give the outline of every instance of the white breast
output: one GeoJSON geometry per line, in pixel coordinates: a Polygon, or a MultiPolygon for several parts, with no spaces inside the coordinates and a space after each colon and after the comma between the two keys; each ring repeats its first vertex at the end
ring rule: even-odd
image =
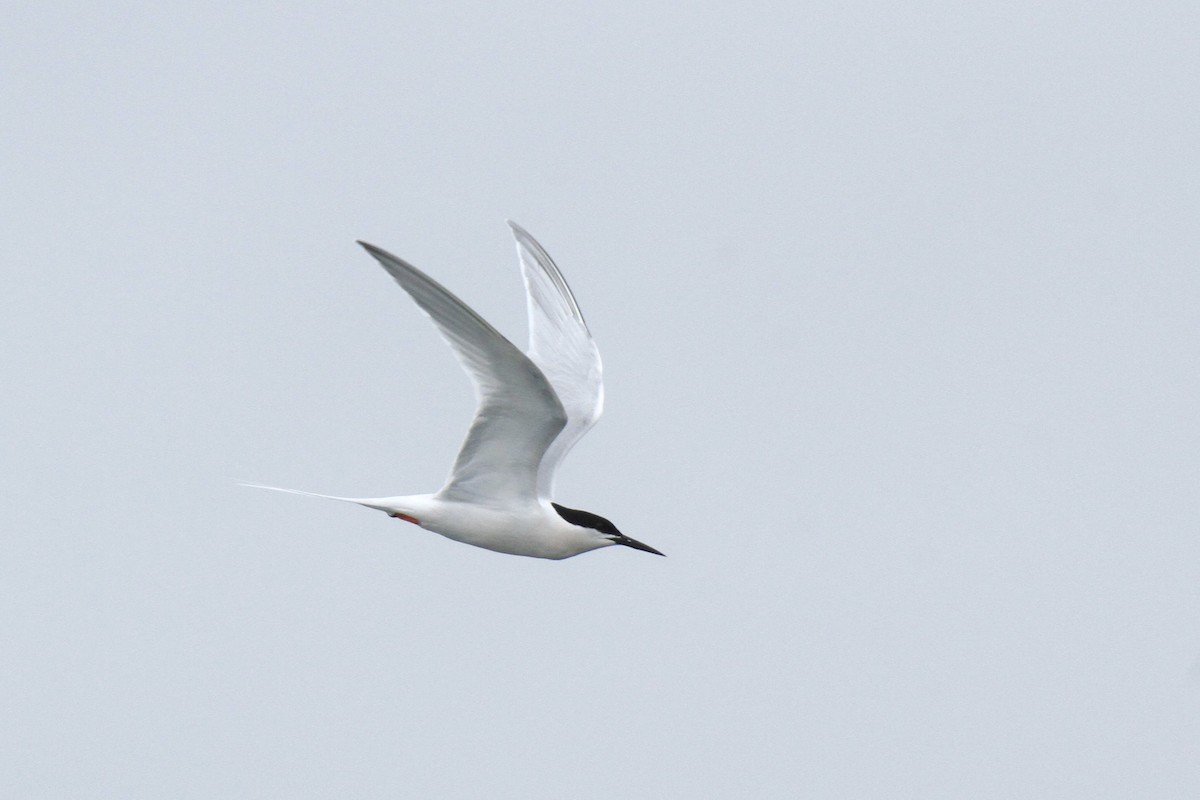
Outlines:
{"type": "Polygon", "coordinates": [[[394,498],[396,510],[417,518],[421,527],[453,540],[502,553],[552,559],[563,559],[611,544],[609,540],[596,532],[566,522],[546,503],[530,504],[515,508],[498,508],[443,499],[435,495],[394,498]]]}

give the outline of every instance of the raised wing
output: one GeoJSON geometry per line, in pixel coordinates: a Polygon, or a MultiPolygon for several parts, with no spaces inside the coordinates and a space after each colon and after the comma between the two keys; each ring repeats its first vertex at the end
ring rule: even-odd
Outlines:
{"type": "Polygon", "coordinates": [[[556,469],[571,448],[595,423],[602,413],[603,401],[602,368],[599,353],[576,301],[564,278],[548,254],[532,236],[517,224],[509,221],[515,237],[527,293],[530,336],[528,355],[550,382],[566,414],[567,423],[542,458],[537,481],[537,493],[546,500],[552,496],[556,469]]]}
{"type": "Polygon", "coordinates": [[[536,500],[539,471],[545,453],[567,424],[567,415],[552,386],[535,363],[461,300],[416,268],[385,251],[364,242],[359,242],[434,321],[444,339],[450,344],[475,385],[478,402],[476,413],[447,483],[439,494],[444,498],[502,507],[536,500]]]}

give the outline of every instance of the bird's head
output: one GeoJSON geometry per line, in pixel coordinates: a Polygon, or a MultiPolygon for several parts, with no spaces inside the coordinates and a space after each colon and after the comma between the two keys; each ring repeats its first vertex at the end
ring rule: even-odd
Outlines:
{"type": "Polygon", "coordinates": [[[620,532],[612,522],[598,515],[588,512],[565,507],[552,502],[553,509],[566,521],[574,525],[594,531],[596,536],[603,540],[601,546],[616,545],[622,545],[654,554],[664,556],[661,552],[645,544],[626,536],[620,532]]]}

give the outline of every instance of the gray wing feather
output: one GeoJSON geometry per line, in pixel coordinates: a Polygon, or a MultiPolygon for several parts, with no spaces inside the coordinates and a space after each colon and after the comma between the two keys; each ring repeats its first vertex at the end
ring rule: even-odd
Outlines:
{"type": "Polygon", "coordinates": [[[577,303],[563,276],[546,251],[532,236],[517,224],[509,221],[515,237],[527,293],[530,340],[527,354],[549,381],[566,413],[567,423],[543,455],[538,477],[538,494],[547,500],[552,496],[555,471],[572,447],[599,420],[603,407],[602,366],[599,353],[577,303]]]}
{"type": "Polygon", "coordinates": [[[508,505],[514,502],[533,502],[538,495],[538,473],[545,453],[567,424],[568,416],[553,387],[536,364],[461,300],[414,266],[375,246],[359,242],[432,319],[445,340],[450,344],[475,385],[478,403],[476,414],[441,497],[489,505],[508,505]]]}

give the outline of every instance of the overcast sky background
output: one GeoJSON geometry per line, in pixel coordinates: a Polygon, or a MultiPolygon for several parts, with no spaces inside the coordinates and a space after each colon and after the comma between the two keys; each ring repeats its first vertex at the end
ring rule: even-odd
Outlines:
{"type": "Polygon", "coordinates": [[[1198,185],[1200,14],[1192,3],[814,4],[310,3],[301,5],[76,3],[11,4],[0,48],[6,281],[0,296],[3,492],[0,502],[0,793],[7,797],[880,798],[1190,798],[1200,796],[1200,234],[1198,185]],[[524,347],[524,296],[506,217],[540,238],[570,279],[606,360],[607,415],[573,453],[558,481],[559,502],[601,513],[669,558],[614,547],[559,563],[504,556],[450,542],[362,508],[238,488],[239,479],[358,496],[434,491],[442,482],[474,408],[470,385],[428,321],[353,240],[370,240],[426,269],[524,347]]]}

